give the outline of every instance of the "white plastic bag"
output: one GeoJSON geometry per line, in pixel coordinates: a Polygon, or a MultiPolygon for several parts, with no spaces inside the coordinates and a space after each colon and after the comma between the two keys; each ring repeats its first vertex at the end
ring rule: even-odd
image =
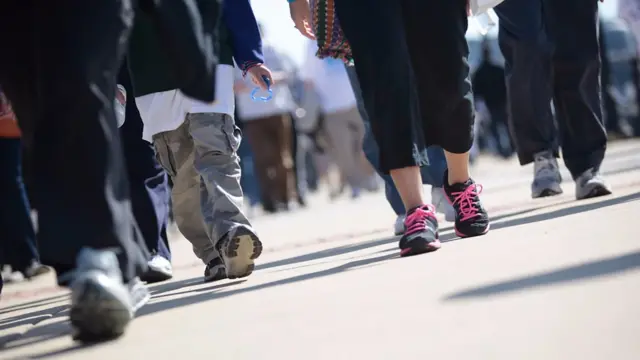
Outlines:
{"type": "Polygon", "coordinates": [[[498,5],[505,0],[469,0],[470,9],[473,16],[477,16],[484,13],[498,5]]]}

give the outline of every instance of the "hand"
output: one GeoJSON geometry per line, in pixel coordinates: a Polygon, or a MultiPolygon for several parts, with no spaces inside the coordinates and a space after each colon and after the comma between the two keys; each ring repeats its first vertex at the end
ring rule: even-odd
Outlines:
{"type": "Polygon", "coordinates": [[[252,67],[248,70],[248,74],[251,78],[252,82],[263,90],[268,90],[270,86],[274,84],[274,83],[271,71],[263,64],[259,64],[252,67]],[[265,77],[269,83],[265,82],[265,77]]]}
{"type": "Polygon", "coordinates": [[[296,0],[289,3],[290,11],[290,16],[299,32],[304,36],[310,39],[315,40],[315,36],[312,29],[311,22],[311,12],[308,0],[296,0]]]}

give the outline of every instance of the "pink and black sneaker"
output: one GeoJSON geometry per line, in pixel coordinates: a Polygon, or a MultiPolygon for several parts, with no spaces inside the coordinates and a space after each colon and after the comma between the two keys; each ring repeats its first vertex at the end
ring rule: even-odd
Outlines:
{"type": "Polygon", "coordinates": [[[400,256],[411,256],[434,251],[439,249],[441,245],[438,234],[438,224],[435,213],[434,207],[430,205],[424,205],[408,211],[404,221],[405,231],[399,242],[399,248],[401,249],[400,256]]]}
{"type": "Polygon", "coordinates": [[[448,172],[446,171],[444,177],[444,191],[456,214],[455,219],[455,233],[460,237],[472,237],[486,234],[489,230],[490,224],[488,213],[483,207],[480,200],[479,195],[482,191],[482,185],[476,184],[471,178],[463,183],[448,184],[448,172]]]}

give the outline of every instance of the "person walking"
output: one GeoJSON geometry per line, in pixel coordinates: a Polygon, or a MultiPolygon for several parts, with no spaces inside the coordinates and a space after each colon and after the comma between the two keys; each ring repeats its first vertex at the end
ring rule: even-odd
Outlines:
{"type": "MultiPolygon", "coordinates": [[[[148,255],[131,211],[129,188],[115,112],[116,78],[127,44],[128,33],[133,21],[134,9],[130,0],[69,0],[62,2],[44,2],[32,0],[9,0],[0,2],[0,32],[3,36],[3,54],[0,58],[0,85],[14,108],[26,146],[32,154],[31,158],[38,213],[38,243],[42,262],[53,267],[57,273],[58,284],[71,287],[71,307],[69,315],[75,338],[84,341],[106,340],[122,335],[138,309],[149,300],[149,292],[137,277],[146,271],[148,255]]],[[[182,50],[192,50],[190,60],[173,57],[193,66],[175,67],[176,81],[193,95],[207,101],[213,100],[212,76],[213,54],[210,47],[201,47],[205,30],[215,27],[215,18],[206,17],[205,26],[190,26],[203,19],[198,12],[176,12],[162,19],[168,27],[183,24],[183,41],[179,43],[182,50]]],[[[178,0],[145,6],[163,6],[163,11],[152,11],[155,16],[169,14],[167,7],[187,6],[178,0]]],[[[218,11],[216,1],[207,9],[218,11]]]]}
{"type": "MultiPolygon", "coordinates": [[[[296,109],[291,92],[287,83],[293,71],[293,65],[276,49],[267,42],[263,42],[264,63],[273,71],[274,83],[271,87],[273,98],[269,101],[256,101],[252,99],[251,92],[254,87],[249,79],[242,79],[240,71],[236,71],[235,92],[239,118],[253,155],[254,166],[259,184],[264,211],[271,213],[289,209],[289,204],[297,200],[292,143],[293,137],[293,130],[291,113],[296,109]]],[[[264,39],[264,30],[260,29],[264,39]]]]}
{"type": "Polygon", "coordinates": [[[321,42],[321,56],[340,56],[353,59],[373,133],[380,148],[380,165],[382,171],[391,175],[407,211],[405,222],[406,231],[399,242],[401,256],[415,255],[440,249],[438,223],[432,205],[426,203],[423,194],[420,165],[426,165],[425,153],[428,146],[439,145],[444,149],[448,168],[443,177],[443,189],[456,212],[455,231],[461,237],[484,235],[489,231],[489,217],[479,198],[482,187],[471,178],[469,170],[469,150],[473,142],[473,109],[465,33],[467,29],[467,0],[432,1],[414,0],[398,1],[376,0],[326,0],[313,9],[313,18],[331,22],[316,24],[321,33],[315,34],[310,23],[312,16],[308,0],[294,0],[289,3],[291,16],[297,29],[304,35],[313,38],[318,36],[321,42]]]}
{"type": "MultiPolygon", "coordinates": [[[[172,278],[173,274],[171,262],[171,253],[167,235],[167,227],[169,219],[169,205],[170,191],[167,174],[157,160],[153,146],[142,138],[144,126],[134,99],[125,99],[125,122],[120,128],[127,172],[130,185],[132,211],[146,245],[152,256],[148,261],[148,270],[141,275],[141,280],[150,283],[164,281],[172,278]]],[[[118,75],[118,82],[130,96],[134,93],[129,71],[128,63],[125,57],[118,75]]]]}
{"type": "Polygon", "coordinates": [[[318,59],[315,55],[318,48],[315,42],[310,41],[308,45],[307,54],[301,73],[306,83],[308,88],[314,88],[318,93],[320,100],[320,109],[324,118],[323,125],[328,144],[327,150],[346,182],[350,187],[354,198],[358,196],[362,189],[373,190],[376,186],[371,168],[366,162],[363,151],[363,142],[365,134],[365,125],[357,106],[357,101],[342,60],[334,59],[318,59]]]}
{"type": "Polygon", "coordinates": [[[603,121],[600,79],[600,49],[598,43],[598,0],[567,0],[563,1],[545,0],[509,0],[498,5],[495,10],[499,18],[499,44],[505,59],[505,72],[508,100],[508,122],[521,166],[533,163],[534,175],[530,194],[534,198],[558,195],[563,192],[561,185],[562,179],[557,161],[561,150],[564,162],[575,183],[575,198],[582,199],[611,194],[611,190],[599,171],[607,148],[607,135],[603,121]],[[555,110],[555,124],[550,105],[552,99],[555,110]]]}
{"type": "Polygon", "coordinates": [[[22,152],[21,133],[10,104],[0,89],[0,239],[0,267],[7,265],[11,266],[11,271],[20,273],[27,279],[47,273],[51,269],[41,264],[36,242],[36,235],[31,216],[31,206],[25,188],[22,175],[22,152]]]}

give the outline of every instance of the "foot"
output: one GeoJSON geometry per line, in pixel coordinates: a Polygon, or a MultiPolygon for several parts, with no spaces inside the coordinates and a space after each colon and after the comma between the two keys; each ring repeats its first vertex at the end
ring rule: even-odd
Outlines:
{"type": "Polygon", "coordinates": [[[455,211],[455,231],[458,236],[463,237],[470,237],[482,235],[488,232],[490,225],[488,214],[482,205],[479,196],[482,190],[482,186],[477,184],[471,179],[463,183],[448,184],[448,174],[446,171],[444,177],[445,183],[444,190],[455,211]]]}
{"type": "Polygon", "coordinates": [[[440,248],[441,244],[438,238],[438,225],[433,206],[429,205],[425,205],[410,210],[407,214],[404,224],[406,230],[399,242],[399,246],[401,250],[400,256],[411,256],[434,251],[440,248]]]}
{"type": "Polygon", "coordinates": [[[156,254],[151,259],[148,263],[148,271],[141,276],[141,280],[150,283],[154,283],[164,281],[171,279],[173,275],[172,270],[172,266],[170,261],[164,257],[156,254]]]}
{"type": "Polygon", "coordinates": [[[207,265],[204,272],[204,283],[211,282],[221,280],[227,278],[225,267],[222,259],[218,257],[210,261],[207,265]]]}
{"type": "Polygon", "coordinates": [[[397,216],[394,226],[394,235],[399,236],[399,235],[403,235],[405,231],[405,226],[404,222],[406,218],[404,214],[397,216]]]}
{"type": "Polygon", "coordinates": [[[74,339],[82,341],[98,341],[112,339],[122,335],[137,310],[149,300],[149,293],[145,286],[137,279],[132,280],[129,284],[124,284],[116,255],[112,251],[102,250],[95,250],[84,248],[78,256],[77,265],[71,283],[71,303],[70,320],[75,333],[74,339]]]}
{"type": "Polygon", "coordinates": [[[260,256],[262,252],[262,243],[258,238],[248,227],[242,226],[238,226],[225,235],[218,243],[218,250],[222,257],[227,276],[230,279],[241,278],[249,276],[254,271],[254,260],[260,256]]]}
{"type": "Polygon", "coordinates": [[[594,171],[594,169],[589,169],[582,174],[575,180],[576,186],[576,199],[578,200],[591,198],[608,195],[612,193],[611,189],[602,177],[598,171],[594,171]]]}
{"type": "Polygon", "coordinates": [[[432,187],[431,192],[431,196],[432,202],[435,207],[437,213],[441,213],[445,215],[445,220],[448,222],[455,222],[455,211],[452,205],[450,204],[442,187],[432,187]]]}
{"type": "Polygon", "coordinates": [[[553,196],[561,194],[563,191],[561,187],[562,178],[559,169],[558,164],[556,159],[551,151],[543,151],[534,155],[534,179],[531,186],[532,198],[537,198],[553,196]]]}

